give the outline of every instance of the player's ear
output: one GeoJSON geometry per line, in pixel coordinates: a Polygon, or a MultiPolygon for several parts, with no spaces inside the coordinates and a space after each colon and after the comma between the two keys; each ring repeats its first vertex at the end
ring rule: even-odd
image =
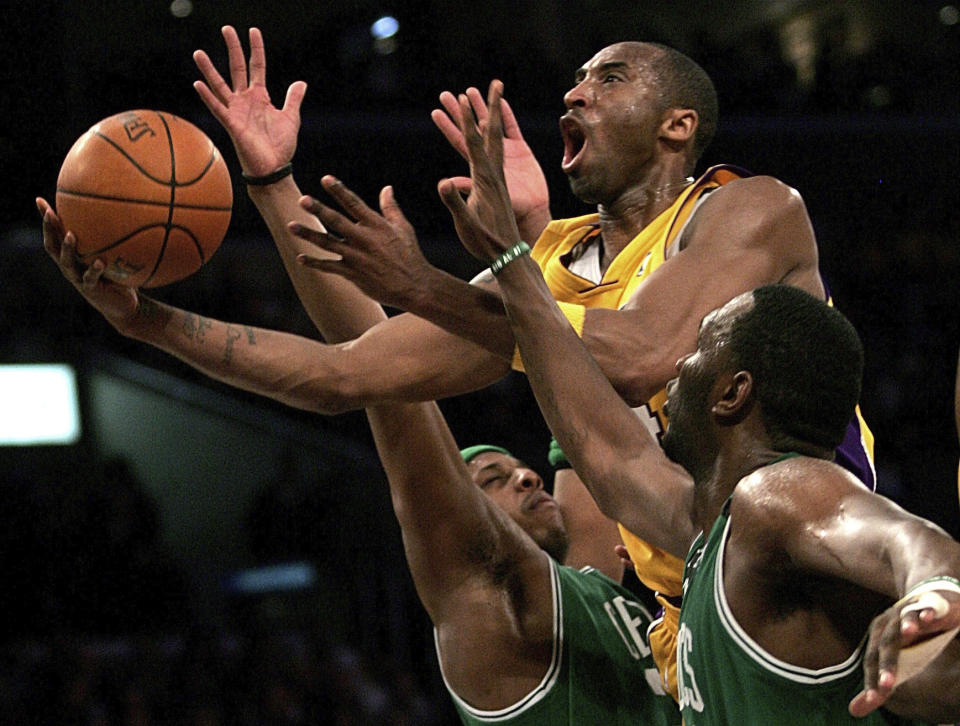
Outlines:
{"type": "Polygon", "coordinates": [[[699,119],[698,114],[694,109],[672,108],[665,111],[661,124],[660,132],[662,139],[674,146],[682,146],[692,143],[698,127],[699,119]]]}
{"type": "Polygon", "coordinates": [[[718,396],[711,408],[712,413],[726,423],[735,423],[748,413],[752,406],[755,389],[753,380],[750,372],[741,370],[728,376],[724,376],[718,381],[719,385],[718,396]]]}

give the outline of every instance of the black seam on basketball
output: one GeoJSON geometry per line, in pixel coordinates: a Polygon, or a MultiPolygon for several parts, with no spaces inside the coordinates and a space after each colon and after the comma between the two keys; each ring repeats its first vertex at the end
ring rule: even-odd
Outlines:
{"type": "Polygon", "coordinates": [[[171,228],[180,230],[187,235],[195,247],[199,257],[201,266],[207,261],[204,254],[204,251],[198,239],[190,229],[184,226],[175,223],[171,228]]]}
{"type": "Polygon", "coordinates": [[[184,187],[185,186],[189,186],[202,180],[206,173],[211,168],[217,157],[217,152],[214,148],[207,163],[198,176],[191,180],[178,183],[178,186],[184,187]]]}
{"type": "Polygon", "coordinates": [[[144,287],[151,281],[158,270],[168,244],[175,207],[176,195],[176,162],[174,146],[170,129],[166,119],[162,113],[157,112],[166,132],[170,157],[170,196],[167,221],[164,227],[164,235],[153,268],[144,282],[144,287]]]}
{"type": "Polygon", "coordinates": [[[93,258],[101,254],[122,244],[138,234],[145,231],[159,227],[164,227],[168,226],[160,223],[154,223],[142,226],[132,231],[128,234],[96,250],[93,250],[79,255],[82,261],[93,258]]]}
{"type": "MultiPolygon", "coordinates": [[[[163,201],[164,202],[157,201],[97,194],[86,192],[80,192],[68,189],[56,188],[57,194],[86,198],[99,199],[107,201],[115,201],[157,206],[167,206],[169,202],[163,201]]],[[[179,209],[190,210],[215,211],[232,211],[232,206],[214,206],[179,203],[175,206],[179,209]]]]}
{"type": "MultiPolygon", "coordinates": [[[[159,223],[155,223],[138,228],[126,236],[107,245],[97,250],[78,255],[82,261],[86,261],[122,244],[139,233],[162,226],[165,228],[169,225],[163,225],[159,223]]],[[[175,229],[180,231],[188,237],[196,249],[201,266],[206,263],[207,259],[204,254],[204,251],[198,239],[191,229],[181,224],[171,224],[168,229],[172,230],[175,229]]],[[[151,277],[159,266],[161,257],[151,275],[151,277]]]]}
{"type": "Polygon", "coordinates": [[[148,179],[162,185],[168,185],[169,181],[158,178],[151,174],[129,154],[119,145],[107,136],[98,131],[96,135],[112,146],[120,153],[139,171],[148,179]]]}

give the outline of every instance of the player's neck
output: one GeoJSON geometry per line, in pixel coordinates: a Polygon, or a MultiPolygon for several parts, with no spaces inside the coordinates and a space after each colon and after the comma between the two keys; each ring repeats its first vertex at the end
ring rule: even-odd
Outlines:
{"type": "Polygon", "coordinates": [[[764,441],[754,440],[743,440],[743,436],[735,436],[720,446],[713,460],[692,472],[695,483],[694,519],[705,533],[709,531],[713,523],[719,515],[725,503],[743,479],[780,457],[781,453],[773,450],[764,441]]]}
{"type": "Polygon", "coordinates": [[[628,189],[616,199],[609,203],[602,203],[598,205],[599,222],[604,242],[604,260],[603,269],[645,228],[664,211],[671,206],[683,190],[694,180],[690,177],[672,175],[667,177],[642,182],[628,189]]]}

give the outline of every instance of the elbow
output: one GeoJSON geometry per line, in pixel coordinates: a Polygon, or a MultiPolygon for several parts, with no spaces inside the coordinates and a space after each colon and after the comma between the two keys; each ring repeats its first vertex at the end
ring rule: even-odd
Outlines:
{"type": "Polygon", "coordinates": [[[615,375],[610,377],[610,381],[614,388],[624,401],[632,408],[642,406],[663,389],[672,376],[675,366],[667,366],[666,361],[652,360],[633,360],[630,365],[625,365],[618,368],[615,375]],[[668,370],[672,373],[659,372],[668,370]]]}
{"type": "Polygon", "coordinates": [[[297,376],[279,381],[271,397],[289,406],[323,415],[336,415],[365,407],[352,377],[344,375],[334,369],[328,369],[319,374],[315,370],[306,376],[297,376]]]}

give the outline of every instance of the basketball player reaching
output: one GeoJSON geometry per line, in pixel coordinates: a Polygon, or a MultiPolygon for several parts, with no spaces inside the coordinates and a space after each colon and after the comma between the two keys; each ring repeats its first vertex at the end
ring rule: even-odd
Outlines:
{"type": "MultiPolygon", "coordinates": [[[[691,184],[686,181],[713,132],[717,107],[711,83],[699,67],[677,52],[651,44],[623,43],[607,47],[579,68],[561,125],[565,141],[564,168],[578,197],[598,207],[596,216],[550,222],[544,177],[509,114],[504,160],[513,211],[524,239],[542,239],[535,249],[567,313],[605,373],[655,432],[664,427],[662,387],[672,374],[672,361],[693,348],[699,318],[731,297],[765,282],[786,282],[823,297],[815,241],[802,201],[795,192],[771,177],[740,178],[732,168],[713,169],[691,184]]],[[[508,372],[515,345],[492,278],[485,274],[471,286],[422,264],[411,227],[397,216],[392,188],[381,193],[383,215],[352,227],[348,236],[352,251],[336,269],[385,302],[405,307],[455,332],[408,314],[379,323],[356,339],[333,347],[265,330],[241,336],[237,327],[206,320],[202,342],[194,334],[197,317],[126,290],[105,290],[95,262],[85,277],[71,263],[71,240],[55,248],[67,275],[121,333],[158,346],[215,377],[297,406],[330,413],[383,401],[427,400],[478,389],[508,372]],[[255,360],[258,378],[253,381],[240,370],[255,360]]],[[[335,243],[320,234],[315,214],[327,214],[319,204],[299,207],[300,192],[292,175],[281,176],[293,156],[305,83],[291,84],[282,108],[273,107],[266,92],[263,41],[252,29],[249,66],[235,31],[225,28],[231,83],[227,84],[201,51],[194,55],[206,82],[198,82],[198,92],[233,138],[251,196],[269,226],[297,290],[314,320],[321,309],[350,303],[316,285],[316,271],[296,266],[297,254],[316,251],[309,242],[335,243]]],[[[608,539],[611,548],[619,539],[615,525],[603,517],[569,470],[555,488],[572,529],[608,539]]],[[[679,596],[681,560],[653,550],[624,532],[642,581],[668,598],[679,596]]],[[[676,599],[664,602],[669,621],[653,645],[666,675],[673,672],[676,599]]],[[[453,96],[443,95],[444,109],[433,117],[462,152],[462,132],[453,130],[461,112],[453,96]]],[[[870,480],[869,431],[854,428],[849,437],[861,475],[870,480]]],[[[354,219],[366,206],[329,176],[322,184],[354,219]]],[[[487,110],[475,90],[467,113],[483,121],[487,110]]],[[[603,569],[613,573],[620,563],[615,559],[603,569]]]]}
{"type": "MultiPolygon", "coordinates": [[[[542,478],[501,448],[483,445],[459,452],[437,406],[431,403],[373,405],[366,410],[389,484],[416,590],[435,627],[436,646],[444,678],[463,723],[546,724],[610,723],[627,725],[675,726],[680,720],[674,700],[661,689],[645,634],[651,617],[626,590],[593,568],[573,569],[562,564],[570,542],[558,504],[544,491],[542,478]]],[[[71,282],[112,322],[139,316],[166,318],[171,325],[189,321],[146,297],[102,279],[100,263],[85,269],[75,259],[71,234],[66,234],[53,211],[43,207],[45,247],[71,282]]],[[[329,342],[354,338],[385,318],[382,309],[342,278],[306,271],[313,283],[300,288],[312,293],[322,290],[326,304],[315,311],[315,323],[329,342]]],[[[260,364],[244,355],[233,361],[234,377],[258,382],[263,374],[260,364]]],[[[580,552],[606,556],[605,543],[577,542],[580,552]]],[[[237,144],[247,163],[255,164],[260,153],[254,144],[237,144]]],[[[269,331],[246,330],[247,341],[269,341],[269,331]]],[[[206,331],[214,336],[228,328],[215,323],[206,331]]]]}
{"type": "Polygon", "coordinates": [[[765,286],[739,296],[705,316],[698,329],[696,349],[676,361],[677,376],[668,384],[666,406],[672,421],[660,448],[610,385],[557,306],[529,249],[521,244],[505,190],[499,156],[498,84],[491,86],[491,115],[483,136],[465,127],[475,190],[487,212],[482,218],[448,186],[443,192],[465,246],[492,266],[533,388],[550,428],[605,512],[664,550],[686,558],[678,643],[678,673],[681,708],[686,726],[722,724],[892,723],[900,716],[941,722],[960,718],[957,627],[960,621],[960,545],[940,529],[870,492],[831,459],[859,396],[864,354],[855,330],[841,314],[807,293],[787,285],[765,286]],[[933,662],[906,681],[912,648],[927,636],[941,634],[943,642],[920,659],[933,662]],[[871,632],[863,667],[862,641],[871,632]]]}

